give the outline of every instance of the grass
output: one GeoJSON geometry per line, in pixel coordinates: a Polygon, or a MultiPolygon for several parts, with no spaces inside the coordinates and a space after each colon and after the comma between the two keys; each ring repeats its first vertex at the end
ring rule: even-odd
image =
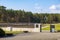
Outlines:
{"type": "Polygon", "coordinates": [[[44,25],[42,29],[43,30],[50,30],[50,24],[42,24],[44,25]],[[48,27],[45,27],[46,26],[48,27]]]}
{"type": "MultiPolygon", "coordinates": [[[[50,30],[50,24],[42,24],[43,27],[42,30],[50,30]],[[47,27],[46,28],[46,26],[47,26],[47,27]]],[[[18,34],[23,32],[21,31],[5,31],[5,33],[9,33],[18,34]]],[[[58,23],[53,25],[55,25],[55,30],[60,30],[60,23],[58,23]]]]}
{"type": "Polygon", "coordinates": [[[60,24],[55,24],[55,28],[56,30],[60,30],[60,24]]]}
{"type": "MultiPolygon", "coordinates": [[[[55,25],[55,30],[60,30],[60,24],[54,24],[55,25]]],[[[43,30],[50,30],[50,24],[47,25],[48,27],[42,28],[43,30]]],[[[46,25],[46,24],[45,24],[46,25]]]]}
{"type": "Polygon", "coordinates": [[[6,35],[7,33],[18,34],[23,32],[21,31],[5,31],[6,35]]]}
{"type": "Polygon", "coordinates": [[[50,28],[48,27],[44,28],[41,29],[43,30],[50,30],[50,28]]]}

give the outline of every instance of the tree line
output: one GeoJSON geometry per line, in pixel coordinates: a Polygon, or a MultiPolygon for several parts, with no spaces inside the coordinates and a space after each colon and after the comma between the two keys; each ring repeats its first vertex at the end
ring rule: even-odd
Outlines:
{"type": "Polygon", "coordinates": [[[7,10],[5,6],[0,6],[0,23],[60,23],[60,14],[58,13],[36,13],[28,12],[27,10],[27,12],[24,10],[18,10],[8,9],[7,10]]]}

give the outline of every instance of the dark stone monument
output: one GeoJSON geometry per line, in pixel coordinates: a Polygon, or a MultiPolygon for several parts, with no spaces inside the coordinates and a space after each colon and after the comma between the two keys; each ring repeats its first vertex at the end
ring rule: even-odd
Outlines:
{"type": "Polygon", "coordinates": [[[51,24],[50,27],[50,32],[55,32],[55,25],[51,24]]]}
{"type": "Polygon", "coordinates": [[[42,25],[40,25],[40,32],[42,32],[42,25]]]}

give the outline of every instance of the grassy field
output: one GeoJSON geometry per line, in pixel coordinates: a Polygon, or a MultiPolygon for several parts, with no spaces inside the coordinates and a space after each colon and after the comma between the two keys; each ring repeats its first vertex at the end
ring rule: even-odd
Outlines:
{"type": "Polygon", "coordinates": [[[5,31],[6,35],[8,33],[16,34],[23,33],[22,31],[5,31]]]}
{"type": "MultiPolygon", "coordinates": [[[[47,26],[48,27],[44,27],[41,29],[46,30],[50,30],[50,24],[43,24],[47,26]]],[[[55,30],[60,30],[60,24],[54,24],[55,26],[55,30]]]]}
{"type": "MultiPolygon", "coordinates": [[[[42,26],[42,30],[50,30],[50,24],[42,24],[43,28],[42,26]]],[[[23,32],[20,31],[5,31],[5,33],[9,33],[18,34],[23,32]]],[[[55,30],[60,30],[60,23],[58,23],[53,25],[55,25],[55,30]]]]}

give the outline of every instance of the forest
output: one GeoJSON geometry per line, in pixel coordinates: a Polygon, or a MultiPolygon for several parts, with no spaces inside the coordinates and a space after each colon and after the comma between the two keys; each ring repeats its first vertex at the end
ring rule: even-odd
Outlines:
{"type": "Polygon", "coordinates": [[[6,9],[6,7],[4,6],[0,6],[0,23],[60,23],[60,13],[32,13],[31,11],[19,10],[10,9],[6,9]]]}

